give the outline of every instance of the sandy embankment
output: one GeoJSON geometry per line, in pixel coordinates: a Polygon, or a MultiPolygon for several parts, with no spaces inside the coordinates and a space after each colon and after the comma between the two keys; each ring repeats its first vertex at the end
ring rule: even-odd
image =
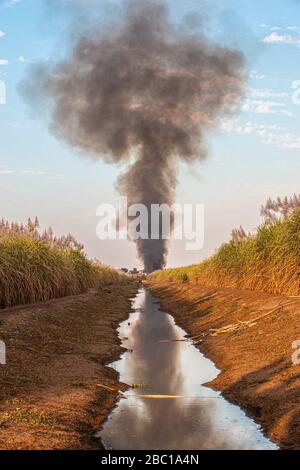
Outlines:
{"type": "Polygon", "coordinates": [[[300,340],[300,299],[232,289],[215,289],[162,281],[151,281],[150,288],[159,299],[163,309],[174,315],[176,322],[192,336],[200,335],[198,347],[207,357],[211,358],[222,372],[210,385],[223,392],[224,396],[233,402],[241,405],[263,428],[267,435],[283,449],[300,449],[300,365],[293,365],[292,360],[293,349],[291,344],[296,340],[300,340]],[[220,330],[212,333],[211,329],[220,330]]]}
{"type": "Polygon", "coordinates": [[[0,314],[0,339],[6,342],[7,354],[7,365],[0,366],[0,449],[83,449],[100,448],[100,442],[93,439],[93,434],[101,425],[115,404],[116,394],[97,387],[98,382],[114,388],[122,387],[117,381],[117,374],[104,365],[120,356],[121,349],[116,329],[119,323],[128,317],[131,305],[129,300],[136,291],[136,286],[133,282],[101,289],[100,293],[92,292],[84,295],[55,300],[39,305],[2,310],[0,314]]]}

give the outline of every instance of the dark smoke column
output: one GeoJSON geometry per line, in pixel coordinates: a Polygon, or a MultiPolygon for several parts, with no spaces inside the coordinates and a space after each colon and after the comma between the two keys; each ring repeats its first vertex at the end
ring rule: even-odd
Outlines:
{"type": "MultiPolygon", "coordinates": [[[[59,137],[88,155],[92,155],[110,162],[127,164],[127,169],[118,180],[118,187],[121,193],[128,196],[128,203],[143,203],[148,207],[154,203],[173,204],[176,182],[176,165],[180,159],[189,162],[206,157],[203,140],[205,131],[215,126],[219,117],[230,112],[240,96],[243,88],[243,59],[239,53],[208,42],[204,36],[183,32],[169,24],[167,6],[161,0],[125,0],[124,5],[124,15],[119,24],[109,25],[104,32],[96,23],[92,29],[72,40],[70,55],[54,66],[40,66],[35,68],[25,87],[28,100],[48,102],[51,112],[51,129],[59,137]]],[[[167,251],[167,240],[137,240],[138,253],[148,272],[165,266],[167,251]]]]}

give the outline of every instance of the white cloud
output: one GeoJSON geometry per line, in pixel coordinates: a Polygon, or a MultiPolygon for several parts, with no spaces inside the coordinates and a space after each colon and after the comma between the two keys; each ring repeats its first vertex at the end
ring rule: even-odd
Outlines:
{"type": "Polygon", "coordinates": [[[250,72],[250,78],[253,79],[258,80],[262,80],[266,78],[265,75],[261,74],[260,74],[256,71],[254,70],[250,72]]]}
{"type": "Polygon", "coordinates": [[[284,83],[284,82],[287,83],[287,82],[290,83],[290,80],[287,78],[273,77],[269,79],[271,82],[284,83]]]}
{"type": "Polygon", "coordinates": [[[29,58],[27,58],[22,55],[19,57],[18,57],[17,61],[24,63],[30,63],[33,61],[29,58]]]}
{"type": "Polygon", "coordinates": [[[285,104],[281,103],[257,101],[258,102],[254,102],[254,112],[257,114],[279,114],[284,115],[288,117],[293,117],[293,113],[286,109],[285,108],[285,104]]]}
{"type": "Polygon", "coordinates": [[[300,27],[296,26],[297,25],[282,26],[274,25],[276,26],[271,26],[264,23],[263,23],[259,26],[262,28],[267,29],[272,32],[280,31],[291,32],[295,32],[300,33],[300,27]]]}
{"type": "Polygon", "coordinates": [[[10,170],[0,169],[0,176],[3,175],[11,175],[15,174],[15,170],[10,170]]]}
{"type": "Polygon", "coordinates": [[[249,88],[248,91],[248,95],[252,98],[260,98],[258,99],[265,98],[277,98],[281,99],[289,97],[289,93],[285,92],[278,92],[268,89],[261,89],[249,88]]]}
{"type": "Polygon", "coordinates": [[[300,136],[291,133],[284,128],[280,127],[276,125],[270,125],[260,124],[252,121],[242,124],[239,119],[235,119],[231,120],[226,120],[222,122],[221,129],[225,132],[232,133],[236,133],[242,135],[253,135],[257,137],[261,140],[263,144],[268,145],[272,145],[282,149],[300,149],[300,136]]]}
{"type": "Polygon", "coordinates": [[[242,111],[245,113],[266,114],[273,115],[277,114],[282,115],[289,117],[293,117],[293,113],[287,109],[285,102],[268,101],[258,100],[254,100],[247,98],[242,107],[242,111]]]}
{"type": "Polygon", "coordinates": [[[269,44],[273,44],[277,43],[281,44],[298,45],[300,46],[300,38],[296,38],[288,34],[278,34],[277,32],[273,32],[273,33],[267,36],[263,39],[262,38],[262,42],[269,44]]]}
{"type": "Polygon", "coordinates": [[[282,31],[285,29],[282,27],[274,26],[276,27],[272,27],[271,26],[270,31],[282,31]]]}
{"type": "Polygon", "coordinates": [[[224,130],[228,132],[236,132],[240,134],[252,134],[261,131],[267,130],[268,131],[284,131],[284,128],[280,127],[281,126],[274,125],[260,124],[254,121],[249,121],[244,124],[241,123],[240,118],[236,118],[234,119],[228,119],[223,121],[221,127],[224,130]]]}
{"type": "Polygon", "coordinates": [[[300,137],[296,137],[296,136],[289,135],[289,137],[286,141],[281,144],[281,147],[285,149],[300,149],[300,137]]]}
{"type": "Polygon", "coordinates": [[[257,136],[262,138],[264,144],[270,145],[274,145],[282,149],[300,149],[300,137],[290,133],[286,131],[284,132],[272,132],[266,130],[262,130],[257,132],[257,136]]]}
{"type": "Polygon", "coordinates": [[[5,35],[5,31],[4,33],[1,29],[0,32],[0,38],[4,37],[5,35]]]}
{"type": "Polygon", "coordinates": [[[48,173],[45,171],[36,169],[28,168],[30,169],[25,169],[21,171],[20,170],[20,175],[25,176],[46,176],[48,173]]]}
{"type": "Polygon", "coordinates": [[[33,168],[29,168],[21,170],[17,170],[2,168],[0,168],[0,176],[16,175],[23,176],[47,176],[50,174],[46,171],[33,168]]]}
{"type": "Polygon", "coordinates": [[[272,89],[266,88],[263,89],[259,88],[249,87],[247,90],[247,96],[242,106],[241,110],[245,113],[266,114],[273,114],[283,115],[288,117],[292,117],[293,113],[289,110],[287,104],[285,100],[289,97],[289,93],[282,91],[276,91],[272,89]]]}
{"type": "Polygon", "coordinates": [[[273,82],[288,82],[291,81],[286,78],[274,77],[270,77],[266,75],[260,73],[254,70],[252,70],[249,75],[250,79],[255,80],[267,80],[273,82]]]}
{"type": "Polygon", "coordinates": [[[8,63],[8,60],[4,59],[0,59],[0,65],[8,65],[9,61],[8,63]]]}
{"type": "Polygon", "coordinates": [[[289,26],[286,28],[289,32],[290,31],[300,32],[300,28],[296,26],[289,26]]]}

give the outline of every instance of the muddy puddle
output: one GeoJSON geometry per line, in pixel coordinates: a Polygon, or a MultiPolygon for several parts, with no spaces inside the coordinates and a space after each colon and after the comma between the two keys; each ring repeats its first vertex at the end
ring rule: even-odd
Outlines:
{"type": "Polygon", "coordinates": [[[128,349],[119,360],[111,365],[118,371],[122,382],[139,385],[139,387],[129,389],[121,398],[102,429],[98,434],[107,449],[123,450],[154,449],[172,450],[213,449],[276,449],[277,447],[264,436],[259,426],[237,406],[229,403],[217,392],[204,385],[216,377],[220,372],[209,359],[202,355],[190,341],[184,341],[186,332],[176,325],[173,318],[160,310],[157,301],[150,292],[141,289],[133,301],[133,312],[128,320],[121,324],[119,332],[124,347],[128,349]]]}

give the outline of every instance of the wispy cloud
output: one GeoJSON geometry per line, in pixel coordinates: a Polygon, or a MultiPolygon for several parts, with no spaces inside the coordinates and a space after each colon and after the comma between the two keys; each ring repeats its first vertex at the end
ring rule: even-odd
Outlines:
{"type": "Polygon", "coordinates": [[[267,80],[271,82],[289,82],[289,79],[285,78],[278,77],[274,77],[268,76],[257,71],[256,70],[252,70],[249,75],[249,78],[252,80],[259,80],[259,81],[263,80],[267,80]]]}
{"type": "Polygon", "coordinates": [[[253,121],[249,121],[242,125],[240,118],[236,118],[234,119],[228,119],[223,121],[221,125],[221,129],[227,132],[235,132],[240,134],[247,135],[255,133],[258,131],[284,131],[284,128],[281,127],[274,124],[275,125],[260,124],[253,121]]]}
{"type": "Polygon", "coordinates": [[[32,177],[36,177],[47,178],[51,180],[64,180],[67,178],[63,175],[59,174],[52,174],[45,170],[43,170],[36,168],[13,169],[5,167],[7,166],[6,162],[2,162],[2,166],[0,166],[0,177],[3,176],[11,176],[32,177]]]}
{"type": "Polygon", "coordinates": [[[270,131],[266,129],[261,129],[263,130],[256,131],[256,135],[261,138],[264,144],[270,145],[274,145],[279,148],[284,149],[300,149],[300,137],[287,131],[278,132],[270,131]]]}
{"type": "Polygon", "coordinates": [[[0,65],[8,65],[9,61],[6,59],[0,59],[0,65]]]}
{"type": "Polygon", "coordinates": [[[257,137],[261,140],[263,144],[268,145],[272,145],[282,149],[300,149],[300,137],[290,132],[286,129],[282,127],[275,125],[271,125],[261,124],[251,121],[244,124],[241,123],[239,118],[232,120],[227,120],[223,121],[221,128],[224,132],[240,134],[241,135],[253,135],[257,137]]]}
{"type": "Polygon", "coordinates": [[[291,94],[283,90],[284,91],[279,91],[268,88],[263,88],[249,87],[247,90],[247,94],[246,98],[242,104],[241,109],[242,113],[248,113],[277,115],[281,115],[289,117],[293,117],[293,113],[289,109],[287,100],[291,94]]]}
{"type": "Polygon", "coordinates": [[[277,98],[281,99],[289,97],[289,93],[285,92],[280,92],[274,91],[270,89],[261,89],[249,88],[248,91],[248,96],[252,98],[256,98],[260,99],[265,98],[277,98]]]}
{"type": "Polygon", "coordinates": [[[48,172],[46,171],[33,168],[28,168],[20,170],[3,168],[0,168],[0,175],[10,175],[29,176],[47,176],[48,174],[48,172]]]}
{"type": "Polygon", "coordinates": [[[295,25],[282,26],[276,25],[271,26],[265,23],[261,23],[260,27],[268,30],[271,32],[281,31],[282,32],[293,32],[300,33],[300,27],[295,25]]]}
{"type": "Polygon", "coordinates": [[[5,32],[1,30],[0,31],[0,38],[4,37],[5,36],[5,32]]]}
{"type": "Polygon", "coordinates": [[[48,175],[48,173],[47,171],[30,168],[19,171],[21,172],[18,173],[23,176],[44,176],[48,175]]]}
{"type": "Polygon", "coordinates": [[[258,100],[246,99],[242,107],[242,111],[245,113],[266,114],[273,115],[281,115],[289,117],[293,117],[293,113],[287,109],[286,104],[282,102],[258,100]]]}
{"type": "Polygon", "coordinates": [[[22,55],[18,57],[17,60],[18,62],[27,63],[32,63],[32,60],[29,58],[27,58],[22,55]]]}
{"type": "Polygon", "coordinates": [[[267,44],[283,44],[296,45],[300,46],[300,39],[299,37],[295,37],[289,34],[280,34],[276,32],[274,32],[262,39],[262,43],[263,42],[267,44]]]}
{"type": "Polygon", "coordinates": [[[297,26],[288,26],[286,29],[289,31],[293,31],[298,32],[300,33],[300,28],[297,26]]]}
{"type": "Polygon", "coordinates": [[[16,173],[15,170],[12,170],[0,169],[0,176],[3,175],[12,175],[16,173]]]}
{"type": "Polygon", "coordinates": [[[258,73],[258,72],[254,70],[250,72],[250,79],[257,80],[262,80],[266,78],[267,77],[263,74],[258,73]]]}

